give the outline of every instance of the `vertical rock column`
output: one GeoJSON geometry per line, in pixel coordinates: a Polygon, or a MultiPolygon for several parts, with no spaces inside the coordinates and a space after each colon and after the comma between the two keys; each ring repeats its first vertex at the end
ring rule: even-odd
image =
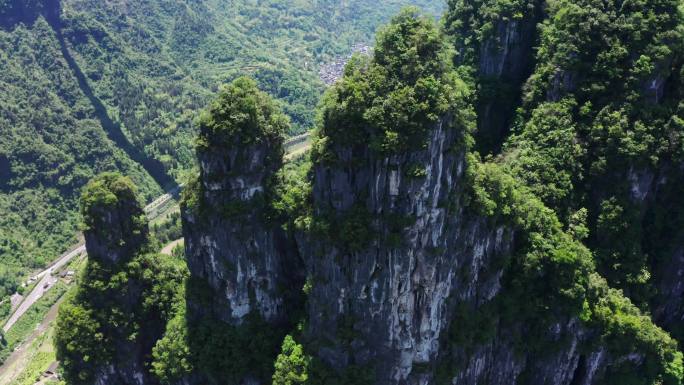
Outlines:
{"type": "Polygon", "coordinates": [[[160,303],[146,308],[142,303],[153,283],[141,271],[152,263],[144,252],[149,251],[147,219],[137,197],[135,187],[130,179],[117,173],[104,173],[91,180],[82,193],[82,211],[85,241],[89,259],[74,296],[70,297],[61,305],[56,328],[55,345],[67,382],[76,385],[133,385],[156,384],[156,380],[150,375],[146,366],[154,341],[161,336],[165,322],[158,308],[166,305],[160,303]]]}
{"type": "Polygon", "coordinates": [[[212,304],[211,309],[189,304],[189,310],[207,315],[233,325],[240,325],[251,312],[270,322],[284,321],[284,300],[280,289],[287,286],[287,279],[283,275],[285,253],[283,235],[279,225],[270,221],[267,204],[276,172],[282,164],[283,136],[289,121],[278,111],[267,95],[259,91],[253,81],[242,77],[223,89],[217,99],[202,115],[197,149],[200,171],[199,179],[187,188],[183,211],[183,229],[186,247],[186,256],[192,276],[209,287],[212,304]]]}
{"type": "Polygon", "coordinates": [[[338,375],[353,376],[355,371],[367,373],[374,384],[430,384],[438,354],[440,337],[447,329],[450,317],[450,295],[461,295],[465,300],[486,301],[498,292],[500,275],[479,276],[490,259],[508,250],[512,233],[488,226],[485,220],[465,216],[462,212],[468,132],[473,125],[473,115],[464,99],[465,87],[453,74],[440,36],[432,22],[408,11],[398,16],[378,38],[374,57],[370,63],[353,62],[346,68],[346,75],[331,92],[323,116],[322,138],[314,155],[314,175],[313,197],[315,208],[314,227],[327,230],[327,238],[314,240],[308,260],[310,280],[308,335],[316,355],[338,375]]]}
{"type": "MultiPolygon", "coordinates": [[[[87,253],[91,260],[83,287],[89,287],[91,282],[96,282],[125,269],[126,263],[142,252],[148,241],[148,225],[146,217],[136,195],[136,191],[130,180],[118,174],[103,174],[91,181],[88,185],[82,197],[82,212],[85,226],[84,233],[87,253]]],[[[112,359],[108,364],[97,371],[95,384],[103,385],[134,384],[138,385],[156,383],[144,367],[143,348],[138,341],[126,341],[124,332],[121,338],[112,338],[115,342],[112,359]]],[[[130,279],[125,285],[128,296],[116,290],[108,300],[114,300],[114,306],[132,314],[138,306],[141,283],[130,279]]],[[[114,337],[119,332],[111,324],[106,327],[114,337]]],[[[91,301],[92,308],[97,308],[97,301],[91,301]]]]}
{"type": "Polygon", "coordinates": [[[148,240],[148,231],[147,220],[140,204],[137,199],[135,190],[130,180],[117,174],[104,174],[90,182],[82,198],[82,215],[84,219],[85,228],[83,232],[87,251],[90,258],[110,265],[123,264],[140,252],[148,240]]]}

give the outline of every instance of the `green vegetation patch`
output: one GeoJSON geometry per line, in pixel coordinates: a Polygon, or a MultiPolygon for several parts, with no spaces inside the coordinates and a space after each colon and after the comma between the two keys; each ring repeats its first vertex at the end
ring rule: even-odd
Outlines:
{"type": "Polygon", "coordinates": [[[252,313],[239,325],[230,325],[210,316],[212,290],[202,280],[190,278],[185,282],[187,304],[178,303],[176,313],[166,326],[166,332],[153,349],[152,371],[163,384],[173,384],[187,376],[200,375],[212,384],[237,384],[247,376],[268,380],[273,372],[273,363],[278,352],[278,343],[284,334],[275,326],[267,323],[260,317],[252,313]],[[207,314],[188,318],[186,306],[195,306],[200,308],[207,314]]]}
{"type": "MultiPolygon", "coordinates": [[[[517,230],[515,257],[508,262],[508,269],[504,278],[505,288],[497,298],[499,308],[496,313],[512,325],[519,323],[527,325],[530,330],[546,330],[549,321],[559,314],[576,316],[591,328],[599,331],[600,337],[597,343],[605,344],[616,357],[638,352],[644,358],[642,365],[624,364],[611,367],[605,377],[609,384],[616,378],[633,383],[653,384],[657,383],[680,384],[683,378],[682,354],[678,351],[677,342],[657,326],[618,290],[609,288],[605,280],[596,273],[593,258],[588,249],[564,231],[554,212],[543,205],[528,188],[516,181],[501,166],[494,163],[482,163],[474,156],[470,156],[468,177],[473,187],[471,204],[483,215],[501,219],[517,230]]],[[[542,348],[544,341],[530,340],[528,335],[524,345],[526,350],[542,348]]],[[[473,340],[478,336],[456,336],[461,340],[473,340]]]]}
{"type": "Polygon", "coordinates": [[[470,130],[468,108],[466,102],[468,92],[466,87],[453,70],[451,62],[451,51],[433,20],[423,15],[414,7],[404,10],[378,33],[373,59],[354,57],[345,69],[344,77],[328,91],[323,100],[319,143],[314,146],[313,154],[314,160],[334,159],[334,154],[326,154],[337,145],[369,145],[373,150],[383,154],[399,154],[423,148],[427,143],[427,133],[436,126],[441,119],[446,119],[445,128],[460,130],[465,133],[470,130]]]}
{"type": "Polygon", "coordinates": [[[29,309],[4,335],[4,344],[0,342],[0,362],[4,361],[18,345],[24,342],[29,335],[34,332],[36,328],[45,318],[51,307],[63,296],[67,289],[66,285],[60,281],[55,284],[45,295],[33,304],[29,309]]]}

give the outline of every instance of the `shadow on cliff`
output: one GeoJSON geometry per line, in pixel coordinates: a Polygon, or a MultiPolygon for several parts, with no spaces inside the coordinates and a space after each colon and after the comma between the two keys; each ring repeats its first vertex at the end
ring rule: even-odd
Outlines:
{"type": "Polygon", "coordinates": [[[166,189],[175,186],[175,182],[166,172],[161,162],[145,154],[133,145],[128,139],[123,132],[120,124],[114,121],[110,118],[104,105],[94,93],[87,80],[84,74],[69,51],[62,30],[62,25],[60,17],[61,10],[59,0],[52,2],[54,7],[46,10],[43,14],[55,33],[59,43],[61,52],[69,67],[72,71],[78,82],[79,87],[88,99],[94,108],[96,116],[110,139],[121,149],[126,153],[128,157],[142,166],[162,188],[166,189]]]}

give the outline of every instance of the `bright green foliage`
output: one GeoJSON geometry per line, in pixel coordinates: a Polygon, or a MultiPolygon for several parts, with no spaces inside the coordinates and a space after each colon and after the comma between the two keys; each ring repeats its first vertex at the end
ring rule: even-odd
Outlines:
{"type": "Polygon", "coordinates": [[[541,318],[551,315],[546,311],[551,305],[578,313],[586,296],[587,279],[593,268],[593,260],[590,252],[564,232],[561,225],[553,211],[545,206],[530,190],[517,182],[505,170],[495,163],[480,163],[475,156],[469,156],[469,163],[468,177],[472,184],[474,203],[479,212],[485,215],[501,218],[521,231],[517,238],[517,258],[511,261],[512,272],[509,273],[513,280],[515,288],[522,295],[520,305],[528,309],[525,314],[541,318]]]}
{"type": "Polygon", "coordinates": [[[511,168],[513,173],[527,183],[535,194],[551,207],[555,208],[559,216],[564,219],[569,215],[569,211],[576,199],[575,186],[583,180],[583,168],[582,159],[586,152],[579,142],[572,113],[575,106],[571,100],[566,99],[560,102],[543,104],[534,111],[524,130],[518,135],[509,140],[515,145],[505,150],[511,153],[505,165],[511,168]]]}
{"type": "Polygon", "coordinates": [[[523,115],[528,117],[544,106],[544,100],[568,99],[565,103],[575,103],[571,114],[577,136],[589,150],[586,158],[582,159],[586,169],[594,176],[614,172],[628,162],[634,166],[655,165],[663,157],[677,156],[682,146],[680,137],[668,123],[679,103],[675,89],[663,89],[662,85],[667,82],[667,87],[676,87],[679,81],[669,78],[679,72],[684,51],[683,30],[676,0],[655,2],[637,1],[632,2],[583,0],[579,1],[553,1],[549,3],[549,18],[543,24],[540,45],[537,56],[538,66],[527,87],[523,115]]]}
{"type": "Polygon", "coordinates": [[[73,295],[60,307],[55,338],[57,356],[64,370],[64,376],[70,384],[90,384],[95,373],[112,359],[118,347],[125,346],[126,341],[138,343],[144,346],[156,335],[160,336],[167,321],[173,316],[175,304],[181,300],[179,289],[183,280],[187,273],[184,265],[167,256],[152,254],[141,254],[122,266],[102,265],[93,260],[89,261],[79,286],[73,295]]]}
{"type": "Polygon", "coordinates": [[[152,352],[153,359],[151,372],[158,378],[162,384],[172,384],[187,375],[191,374],[194,369],[191,356],[189,336],[187,330],[185,304],[181,303],[173,318],[167,323],[163,338],[158,340],[152,352]]]}
{"type": "MultiPolygon", "coordinates": [[[[185,263],[171,257],[148,253],[150,246],[146,237],[147,222],[137,201],[136,189],[129,179],[115,173],[105,173],[93,179],[84,190],[82,198],[82,210],[90,247],[97,242],[98,252],[103,252],[128,243],[127,258],[113,261],[106,258],[91,256],[75,291],[60,307],[54,339],[57,356],[63,369],[64,377],[71,385],[92,384],[96,374],[116,358],[126,357],[125,352],[132,350],[130,343],[140,347],[143,355],[151,354],[143,349],[151,349],[156,339],[161,337],[167,321],[173,317],[176,303],[180,301],[182,283],[187,275],[185,263]]],[[[131,356],[132,360],[143,358],[131,356]]]]}
{"type": "Polygon", "coordinates": [[[611,352],[617,355],[625,355],[637,352],[644,355],[645,362],[640,367],[629,361],[624,361],[608,368],[604,378],[604,383],[613,385],[624,384],[644,385],[657,384],[680,385],[684,378],[684,370],[681,352],[677,350],[678,346],[677,342],[661,329],[654,325],[649,316],[643,314],[619,291],[608,287],[607,282],[596,274],[591,274],[589,282],[589,294],[588,298],[591,315],[589,324],[598,328],[602,334],[601,338],[611,352]]]}
{"type": "Polygon", "coordinates": [[[288,230],[307,230],[310,226],[312,212],[310,170],[311,168],[311,161],[306,157],[302,157],[294,161],[286,163],[279,171],[277,178],[275,198],[271,201],[271,205],[276,215],[288,230]]]}
{"type": "MultiPolygon", "coordinates": [[[[270,379],[273,372],[273,364],[278,352],[278,341],[282,340],[283,333],[272,325],[267,323],[259,316],[252,314],[248,315],[242,324],[236,326],[225,323],[212,316],[201,316],[189,319],[185,309],[181,308],[167,325],[165,334],[157,343],[153,350],[152,372],[165,384],[171,384],[192,373],[201,375],[210,384],[237,384],[247,375],[257,376],[262,380],[270,379]]],[[[186,302],[204,309],[212,309],[212,290],[201,279],[189,278],[185,285],[186,302]]]]}
{"type": "MultiPolygon", "coordinates": [[[[523,322],[533,330],[545,330],[544,325],[559,311],[575,314],[588,325],[601,332],[601,340],[615,356],[637,352],[644,355],[644,363],[640,366],[628,361],[611,368],[605,377],[608,384],[682,384],[682,354],[677,349],[677,343],[636,307],[619,291],[608,287],[607,282],[595,272],[593,259],[589,250],[566,233],[552,210],[546,208],[530,189],[516,181],[501,166],[494,163],[480,163],[475,156],[469,156],[468,177],[473,186],[471,205],[484,215],[503,220],[517,230],[517,254],[506,264],[509,270],[504,278],[507,286],[497,298],[499,315],[512,322],[523,322]]],[[[543,341],[525,340],[526,350],[539,348],[543,341]]],[[[460,339],[473,340],[473,336],[465,335],[460,339]]]]}
{"type": "Polygon", "coordinates": [[[101,365],[111,359],[112,353],[105,337],[102,331],[102,327],[93,315],[93,311],[72,303],[73,295],[61,307],[56,325],[55,344],[57,348],[57,354],[64,368],[65,378],[75,383],[85,384],[92,380],[94,366],[101,365]]]}
{"type": "MultiPolygon", "coordinates": [[[[523,104],[519,114],[515,135],[509,139],[501,161],[521,178],[567,223],[572,213],[582,208],[587,208],[588,246],[595,251],[598,270],[614,286],[620,288],[642,308],[646,308],[654,293],[650,276],[655,272],[648,261],[666,248],[647,239],[657,236],[643,219],[651,207],[633,196],[635,191],[649,186],[637,186],[642,176],[670,168],[672,163],[681,160],[683,144],[678,108],[682,98],[680,78],[684,56],[684,30],[678,1],[570,1],[548,1],[548,18],[542,23],[536,70],[526,85],[523,104]]],[[[676,212],[684,209],[669,202],[667,210],[676,212]]],[[[680,183],[674,174],[667,177],[669,183],[680,183]]]]}
{"type": "Polygon", "coordinates": [[[280,354],[279,354],[275,363],[275,371],[272,380],[272,385],[288,385],[303,384],[307,383],[308,376],[307,371],[311,358],[304,353],[302,345],[297,344],[291,335],[287,335],[284,339],[280,354]]]}
{"type": "MultiPolygon", "coordinates": [[[[79,221],[78,200],[82,188],[90,178],[103,171],[122,171],[131,177],[146,201],[161,191],[151,178],[108,139],[92,107],[62,55],[56,34],[45,20],[40,18],[30,27],[18,26],[11,32],[0,29],[0,86],[3,96],[0,101],[0,264],[6,268],[7,275],[1,274],[0,287],[12,287],[17,280],[23,280],[30,270],[41,268],[74,243],[79,221]]],[[[0,298],[4,298],[0,288],[0,298]]]]}
{"type": "Polygon", "coordinates": [[[136,189],[130,179],[117,173],[103,173],[92,179],[85,187],[81,199],[81,210],[83,221],[83,228],[87,247],[91,258],[100,261],[113,261],[128,260],[146,247],[149,240],[147,219],[141,206],[137,199],[136,189]]]}
{"type": "MultiPolygon", "coordinates": [[[[675,0],[653,2],[644,0],[628,2],[614,0],[606,2],[594,0],[570,1],[560,0],[549,2],[549,17],[543,25],[541,43],[538,53],[538,67],[530,81],[530,86],[526,99],[527,103],[558,94],[568,93],[573,95],[580,106],[590,101],[594,107],[591,115],[595,116],[604,106],[620,100],[627,106],[657,98],[651,82],[661,76],[668,76],[671,69],[667,64],[677,55],[682,43],[678,8],[680,3],[675,0]]],[[[649,103],[640,103],[626,112],[630,116],[641,111],[647,112],[649,103]]]]}
{"type": "Polygon", "coordinates": [[[326,95],[323,102],[320,137],[326,142],[314,148],[314,159],[329,160],[330,154],[325,151],[335,145],[370,143],[373,150],[383,153],[400,153],[423,147],[427,140],[427,133],[444,116],[454,115],[453,128],[468,131],[466,114],[455,112],[460,110],[469,111],[465,103],[467,89],[452,70],[450,51],[433,20],[422,15],[414,8],[404,10],[377,34],[374,58],[369,61],[357,56],[345,67],[345,76],[326,95]]]}
{"type": "Polygon", "coordinates": [[[138,210],[138,217],[133,219],[140,228],[136,230],[142,233],[142,228],[147,226],[142,210],[137,200],[137,189],[131,180],[118,173],[103,173],[92,179],[85,187],[81,196],[81,213],[83,220],[84,229],[90,229],[94,230],[106,227],[106,223],[101,223],[103,213],[110,212],[115,212],[125,207],[132,206],[138,210]]]}
{"type": "Polygon", "coordinates": [[[277,157],[282,157],[282,138],[289,127],[289,122],[269,96],[258,89],[256,82],[248,78],[241,77],[224,87],[208,109],[204,110],[200,116],[198,123],[199,127],[198,150],[203,151],[208,149],[223,148],[233,145],[247,146],[251,144],[263,142],[269,143],[279,142],[280,148],[270,150],[277,157]]]}

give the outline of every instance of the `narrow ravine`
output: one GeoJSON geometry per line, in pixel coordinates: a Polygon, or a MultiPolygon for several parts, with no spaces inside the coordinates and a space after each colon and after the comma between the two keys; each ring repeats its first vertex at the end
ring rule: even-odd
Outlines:
{"type": "Polygon", "coordinates": [[[95,115],[100,122],[108,137],[111,140],[121,149],[125,152],[128,157],[143,167],[162,189],[167,189],[175,185],[175,181],[168,175],[160,161],[149,156],[134,146],[128,139],[123,132],[120,124],[111,119],[107,112],[106,108],[100,99],[95,95],[84,74],[69,51],[62,30],[59,7],[59,4],[56,11],[50,12],[46,15],[46,19],[53,29],[55,33],[59,43],[62,55],[78,81],[79,87],[87,98],[88,98],[94,109],[95,115]]]}

